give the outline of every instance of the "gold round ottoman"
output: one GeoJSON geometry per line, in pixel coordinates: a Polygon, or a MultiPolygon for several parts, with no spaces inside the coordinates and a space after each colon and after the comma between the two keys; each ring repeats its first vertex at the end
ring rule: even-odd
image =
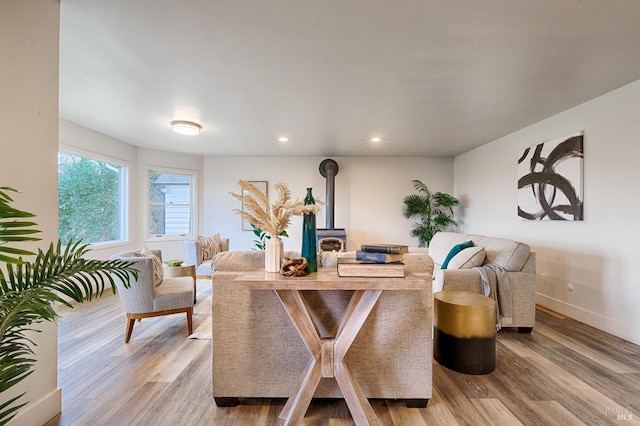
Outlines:
{"type": "Polygon", "coordinates": [[[495,370],[496,338],[496,311],[495,302],[492,298],[478,294],[459,291],[442,291],[434,294],[434,357],[438,363],[452,370],[468,374],[488,374],[495,370]]]}

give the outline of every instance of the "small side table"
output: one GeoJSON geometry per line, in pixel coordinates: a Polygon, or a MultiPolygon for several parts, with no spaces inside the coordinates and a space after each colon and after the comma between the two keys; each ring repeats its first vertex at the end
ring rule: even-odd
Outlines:
{"type": "Polygon", "coordinates": [[[452,370],[467,374],[487,374],[495,371],[496,361],[496,308],[494,299],[478,294],[460,291],[442,291],[434,294],[434,357],[438,363],[452,370]]]}
{"type": "Polygon", "coordinates": [[[183,265],[179,266],[165,266],[164,271],[164,276],[169,278],[174,277],[182,277],[189,276],[193,278],[194,288],[194,305],[196,302],[196,269],[195,265],[183,265]]]}

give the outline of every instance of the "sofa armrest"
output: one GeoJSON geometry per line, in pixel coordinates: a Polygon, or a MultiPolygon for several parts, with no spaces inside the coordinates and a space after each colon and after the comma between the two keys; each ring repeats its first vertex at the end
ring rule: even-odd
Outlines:
{"type": "Polygon", "coordinates": [[[186,264],[193,264],[197,266],[201,264],[202,254],[199,242],[196,240],[184,240],[184,246],[186,258],[186,264]]]}
{"type": "Polygon", "coordinates": [[[425,252],[412,252],[404,254],[403,259],[405,266],[405,271],[413,274],[423,279],[427,282],[431,282],[434,270],[434,263],[432,258],[425,252]]]}
{"type": "MultiPolygon", "coordinates": [[[[133,262],[133,268],[137,269],[139,273],[138,277],[130,282],[130,287],[126,288],[120,276],[112,273],[115,282],[117,287],[117,291],[124,309],[128,313],[141,313],[153,311],[153,300],[155,287],[154,278],[154,262],[151,258],[134,256],[134,251],[129,251],[113,254],[109,260],[116,260],[133,262]]],[[[156,255],[161,254],[156,250],[151,251],[156,255]]]]}
{"type": "Polygon", "coordinates": [[[440,270],[435,271],[433,285],[433,293],[444,290],[451,291],[464,291],[478,293],[482,294],[482,285],[480,275],[475,269],[450,269],[440,270]]]}

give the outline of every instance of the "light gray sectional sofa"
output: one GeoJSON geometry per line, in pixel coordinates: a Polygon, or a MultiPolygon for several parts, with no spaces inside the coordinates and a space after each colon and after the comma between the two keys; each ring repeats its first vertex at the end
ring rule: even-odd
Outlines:
{"type": "Polygon", "coordinates": [[[480,274],[476,267],[490,264],[494,264],[506,271],[511,292],[511,322],[507,323],[502,319],[500,326],[505,327],[518,327],[519,332],[530,332],[535,324],[535,286],[536,276],[535,253],[531,251],[529,246],[523,243],[507,239],[489,237],[481,235],[450,232],[439,232],[434,236],[429,245],[428,252],[434,263],[433,293],[443,290],[453,290],[483,293],[483,288],[480,274]],[[473,241],[473,247],[465,249],[452,258],[446,270],[440,269],[452,246],[469,240],[473,241]]]}
{"type": "MultiPolygon", "coordinates": [[[[288,398],[311,357],[275,293],[271,290],[257,291],[239,289],[232,281],[245,271],[255,267],[264,267],[264,252],[252,250],[220,252],[213,259],[213,292],[212,303],[213,351],[212,355],[213,395],[218,406],[235,405],[242,398],[288,398]]],[[[401,399],[413,406],[425,406],[432,393],[432,287],[428,284],[423,291],[384,291],[347,355],[347,362],[368,398],[401,399]]],[[[303,296],[318,315],[315,319],[323,336],[330,336],[347,304],[351,291],[307,291],[303,296]]],[[[427,253],[405,254],[405,269],[425,278],[429,284],[432,275],[433,263],[427,253]]],[[[341,392],[333,379],[323,379],[313,397],[319,398],[342,398],[341,392]]],[[[335,267],[335,256],[353,256],[353,252],[322,256],[322,267],[335,267]]],[[[289,252],[284,256],[299,257],[299,253],[289,252]]]]}

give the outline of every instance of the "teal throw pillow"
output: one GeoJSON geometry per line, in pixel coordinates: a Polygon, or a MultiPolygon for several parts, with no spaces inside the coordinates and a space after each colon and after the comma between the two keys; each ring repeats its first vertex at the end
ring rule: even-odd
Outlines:
{"type": "Polygon", "coordinates": [[[473,241],[470,240],[465,242],[457,244],[458,245],[453,246],[447,255],[442,264],[440,269],[445,270],[443,269],[447,269],[449,263],[452,258],[461,251],[465,249],[473,246],[473,241]]]}

